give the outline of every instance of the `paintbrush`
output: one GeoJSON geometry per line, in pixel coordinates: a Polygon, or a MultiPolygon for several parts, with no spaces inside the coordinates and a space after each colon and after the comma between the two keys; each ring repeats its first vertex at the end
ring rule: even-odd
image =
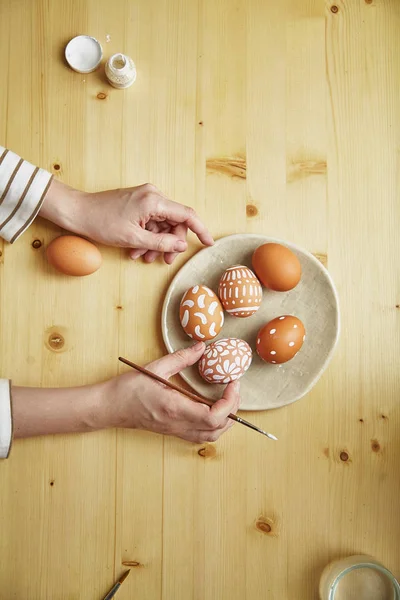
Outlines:
{"type": "Polygon", "coordinates": [[[131,570],[127,570],[119,579],[115,584],[111,590],[109,592],[104,598],[103,600],[111,600],[115,595],[129,574],[131,570]]]}
{"type": "MultiPolygon", "coordinates": [[[[202,403],[210,407],[213,406],[214,402],[210,400],[186,390],[169,381],[164,379],[148,370],[131,362],[124,358],[119,357],[119,361],[144,374],[164,385],[178,392],[196,402],[202,403]]],[[[234,414],[230,413],[227,417],[258,432],[272,440],[277,440],[276,436],[261,429],[249,422],[234,414]]]]}

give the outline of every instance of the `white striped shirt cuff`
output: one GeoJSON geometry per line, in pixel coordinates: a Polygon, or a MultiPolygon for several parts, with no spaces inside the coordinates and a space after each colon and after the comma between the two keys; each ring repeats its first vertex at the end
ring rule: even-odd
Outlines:
{"type": "Polygon", "coordinates": [[[12,420],[11,397],[11,382],[7,380],[1,379],[0,382],[0,459],[7,458],[10,452],[12,437],[12,420]]]}
{"type": "Polygon", "coordinates": [[[40,209],[51,182],[52,176],[49,172],[34,166],[0,145],[0,236],[12,244],[29,226],[37,215],[40,209]]]}

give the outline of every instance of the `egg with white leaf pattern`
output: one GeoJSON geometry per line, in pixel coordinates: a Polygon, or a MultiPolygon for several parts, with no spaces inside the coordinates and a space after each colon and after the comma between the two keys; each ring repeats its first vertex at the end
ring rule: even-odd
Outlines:
{"type": "Polygon", "coordinates": [[[196,285],[185,292],[180,304],[180,322],[185,332],[190,338],[200,341],[206,341],[215,338],[219,333],[224,323],[224,312],[220,300],[212,290],[206,286],[200,285],[196,285]]]}
{"type": "Polygon", "coordinates": [[[233,338],[228,338],[212,342],[206,349],[199,363],[199,373],[208,383],[221,384],[227,384],[238,379],[243,376],[250,366],[252,361],[252,351],[249,345],[244,340],[233,338]]]}

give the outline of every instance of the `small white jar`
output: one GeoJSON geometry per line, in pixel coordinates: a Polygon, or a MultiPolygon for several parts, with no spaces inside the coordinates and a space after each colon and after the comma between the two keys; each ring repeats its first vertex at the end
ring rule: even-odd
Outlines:
{"type": "Polygon", "coordinates": [[[118,89],[123,89],[132,85],[136,79],[136,68],[132,59],[124,54],[118,53],[109,58],[105,66],[105,71],[107,79],[112,86],[118,89]]]}

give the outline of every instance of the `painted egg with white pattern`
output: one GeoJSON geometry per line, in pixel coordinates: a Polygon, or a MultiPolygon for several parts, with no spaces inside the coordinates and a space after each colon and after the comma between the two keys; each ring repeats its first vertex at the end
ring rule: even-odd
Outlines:
{"type": "Polygon", "coordinates": [[[191,338],[200,341],[206,341],[215,338],[219,333],[224,323],[224,312],[220,301],[218,297],[208,286],[196,285],[185,292],[180,304],[180,321],[183,328],[187,335],[191,338]]]}
{"type": "Polygon", "coordinates": [[[223,306],[228,313],[232,316],[242,318],[248,317],[254,314],[260,307],[262,299],[262,287],[259,281],[253,272],[248,267],[239,265],[227,269],[224,273],[219,284],[219,296],[223,306]]]}
{"type": "Polygon", "coordinates": [[[306,335],[305,329],[301,320],[294,316],[290,315],[284,315],[274,319],[262,327],[258,333],[257,337],[256,346],[257,352],[264,361],[274,364],[282,364],[292,359],[300,350],[304,342],[306,335]]]}
{"type": "Polygon", "coordinates": [[[199,370],[200,374],[208,383],[221,384],[227,384],[243,376],[250,366],[252,361],[252,351],[249,345],[244,340],[233,338],[228,338],[215,341],[208,345],[199,363],[199,370]]]}

